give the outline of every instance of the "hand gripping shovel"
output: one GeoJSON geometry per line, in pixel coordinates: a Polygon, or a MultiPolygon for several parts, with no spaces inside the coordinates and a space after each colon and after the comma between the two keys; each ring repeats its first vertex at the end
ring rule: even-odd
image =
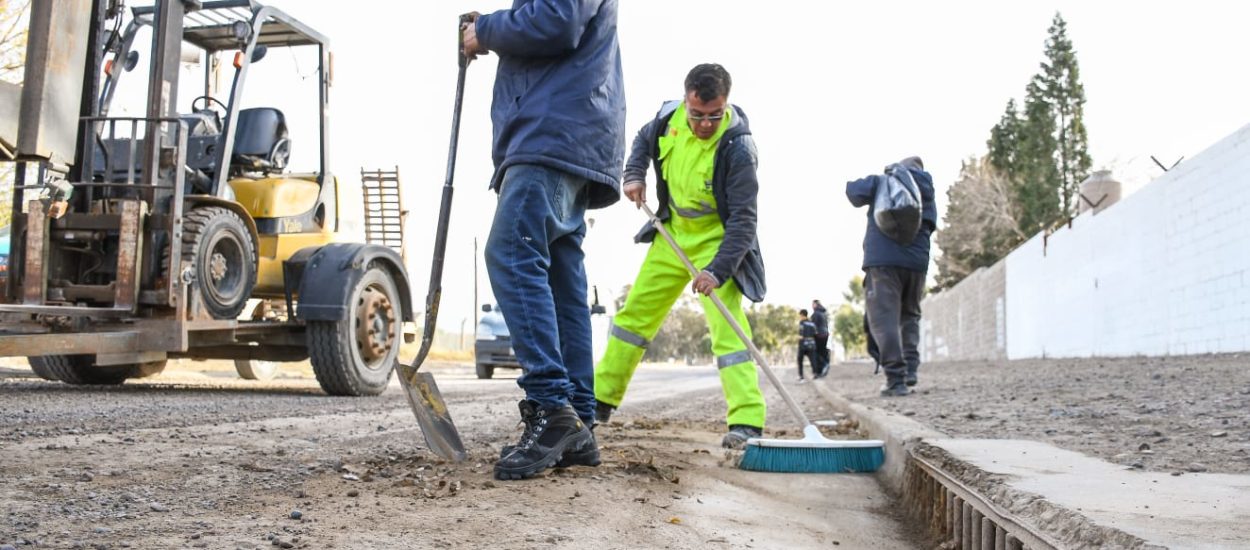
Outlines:
{"type": "MultiPolygon", "coordinates": [[[[403,388],[420,426],[430,450],[443,458],[457,462],[465,460],[467,453],[432,375],[418,370],[428,355],[435,333],[441,295],[441,283],[449,222],[461,114],[468,61],[461,51],[462,38],[457,44],[459,66],[453,112],[452,126],[445,182],[442,193],[429,287],[426,300],[425,318],[421,346],[412,365],[397,364],[396,369],[403,388]]],[[[472,19],[463,14],[460,18],[461,27],[472,19]]]]}

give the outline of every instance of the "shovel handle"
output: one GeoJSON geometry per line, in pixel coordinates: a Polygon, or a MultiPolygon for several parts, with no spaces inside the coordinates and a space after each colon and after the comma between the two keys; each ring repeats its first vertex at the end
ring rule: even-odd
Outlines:
{"type": "MultiPolygon", "coordinates": [[[[425,316],[421,347],[411,366],[415,369],[422,365],[430,350],[435,332],[442,290],[441,285],[453,192],[453,185],[458,148],[458,142],[465,85],[468,63],[461,52],[454,101],[450,142],[444,183],[442,190],[430,278],[426,301],[425,316]]],[[[467,14],[460,17],[461,21],[465,21],[467,14]]]]}
{"type": "MultiPolygon", "coordinates": [[[[714,292],[708,296],[721,314],[749,350],[758,365],[781,395],[791,411],[804,427],[811,424],[808,418],[769,366],[763,355],[731,314],[718,295],[714,292]]],[[[651,209],[644,203],[638,203],[650,219],[650,222],[662,236],[685,265],[692,277],[697,277],[699,271],[692,263],[684,252],[651,209]]]]}

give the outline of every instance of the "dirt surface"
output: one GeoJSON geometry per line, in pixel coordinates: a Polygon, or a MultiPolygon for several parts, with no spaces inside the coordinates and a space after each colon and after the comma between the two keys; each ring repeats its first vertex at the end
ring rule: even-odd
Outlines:
{"type": "MultiPolygon", "coordinates": [[[[476,381],[467,365],[431,365],[472,456],[466,464],[448,464],[428,453],[400,390],[394,386],[378,399],[325,397],[305,369],[291,369],[276,381],[261,383],[235,379],[231,368],[186,362],[157,377],[112,388],[71,386],[34,379],[26,369],[0,368],[0,548],[225,548],[922,548],[871,475],[761,474],[734,469],[732,455],[719,448],[724,406],[714,368],[645,367],[639,370],[624,407],[599,432],[604,465],[555,470],[530,481],[493,481],[490,470],[501,446],[518,437],[516,401],[521,394],[511,379],[476,381]]],[[[794,436],[778,398],[770,393],[770,437],[794,436]]],[[[813,417],[833,415],[811,388],[794,388],[813,417]]]]}
{"type": "Polygon", "coordinates": [[[854,401],[903,414],[954,437],[1039,440],[1130,467],[1177,474],[1188,472],[1250,473],[1250,355],[1231,355],[1146,358],[1014,361],[1010,362],[936,363],[922,365],[916,395],[884,399],[876,394],[885,377],[871,375],[872,366],[861,362],[835,365],[825,383],[854,401]]]}

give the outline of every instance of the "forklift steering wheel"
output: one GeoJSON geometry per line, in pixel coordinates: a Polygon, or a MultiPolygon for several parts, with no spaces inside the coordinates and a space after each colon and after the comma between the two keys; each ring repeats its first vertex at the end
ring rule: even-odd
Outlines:
{"type": "Polygon", "coordinates": [[[204,100],[204,109],[208,109],[209,105],[214,103],[221,108],[223,112],[228,112],[228,107],[216,98],[205,95],[195,98],[191,104],[192,111],[199,111],[203,109],[196,109],[196,104],[204,100]]]}

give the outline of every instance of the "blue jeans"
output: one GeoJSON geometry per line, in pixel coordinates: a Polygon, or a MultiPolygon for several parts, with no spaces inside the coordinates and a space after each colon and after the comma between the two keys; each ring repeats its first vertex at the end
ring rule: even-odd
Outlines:
{"type": "Polygon", "coordinates": [[[586,232],[585,212],[589,203],[588,180],[546,167],[534,165],[515,165],[507,169],[500,186],[497,208],[485,250],[485,261],[493,292],[511,334],[512,345],[524,372],[517,382],[529,398],[544,408],[557,408],[571,404],[583,421],[592,426],[594,418],[593,363],[590,318],[582,242],[586,232]]]}

